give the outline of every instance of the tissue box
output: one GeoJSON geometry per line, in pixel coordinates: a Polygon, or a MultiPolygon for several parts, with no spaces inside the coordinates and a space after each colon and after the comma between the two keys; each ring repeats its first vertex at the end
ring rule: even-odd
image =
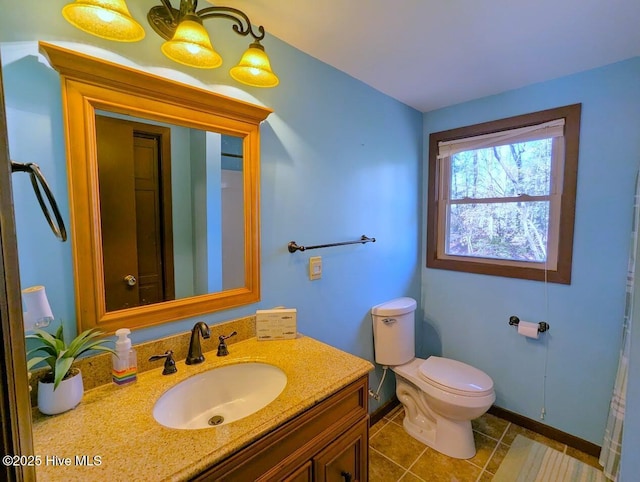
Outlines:
{"type": "Polygon", "coordinates": [[[261,310],[256,310],[256,334],[258,340],[275,340],[292,339],[296,337],[297,331],[297,310],[292,308],[261,310]]]}

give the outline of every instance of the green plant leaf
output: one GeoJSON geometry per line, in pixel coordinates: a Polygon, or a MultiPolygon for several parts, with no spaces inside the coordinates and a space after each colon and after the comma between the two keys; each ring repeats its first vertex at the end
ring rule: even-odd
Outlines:
{"type": "Polygon", "coordinates": [[[55,391],[64,377],[65,377],[71,366],[74,360],[73,358],[58,358],[56,361],[54,371],[54,391],[55,391]]]}
{"type": "Polygon", "coordinates": [[[76,356],[79,354],[78,352],[82,345],[94,339],[102,336],[102,333],[95,329],[90,329],[82,333],[71,342],[68,348],[70,352],[76,356]]]}
{"type": "Polygon", "coordinates": [[[55,338],[64,342],[63,331],[63,324],[61,323],[55,334],[55,338]]]}
{"type": "Polygon", "coordinates": [[[75,357],[76,357],[87,351],[94,349],[101,346],[108,341],[101,338],[103,334],[95,329],[91,329],[84,332],[77,337],[70,345],[69,349],[75,357]]]}
{"type": "Polygon", "coordinates": [[[57,350],[60,351],[65,350],[66,348],[64,341],[56,338],[55,341],[55,345],[57,350]]]}
{"type": "Polygon", "coordinates": [[[117,354],[114,349],[100,345],[97,345],[90,348],[91,350],[108,352],[113,354],[116,355],[118,355],[117,354]]]}
{"type": "Polygon", "coordinates": [[[30,359],[27,363],[27,370],[29,370],[39,363],[44,361],[48,364],[53,368],[54,363],[55,365],[55,358],[53,357],[35,357],[30,359]]]}
{"type": "Polygon", "coordinates": [[[50,346],[55,347],[57,346],[56,339],[52,335],[47,332],[43,330],[38,329],[34,329],[34,335],[27,335],[27,338],[31,338],[40,339],[41,342],[50,346]]]}
{"type": "Polygon", "coordinates": [[[96,340],[89,342],[82,346],[77,349],[76,357],[86,352],[92,350],[96,350],[109,351],[112,353],[116,353],[108,347],[104,347],[103,344],[107,342],[107,340],[96,340]]]}
{"type": "Polygon", "coordinates": [[[57,351],[53,348],[45,345],[41,345],[41,346],[35,348],[28,351],[26,355],[28,359],[34,354],[38,352],[44,352],[50,355],[55,358],[57,358],[57,351]]]}

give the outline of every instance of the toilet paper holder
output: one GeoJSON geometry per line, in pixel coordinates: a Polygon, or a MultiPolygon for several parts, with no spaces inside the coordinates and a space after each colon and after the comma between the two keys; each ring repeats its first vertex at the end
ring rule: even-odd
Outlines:
{"type": "MultiPolygon", "coordinates": [[[[550,329],[550,325],[543,321],[538,323],[538,331],[539,333],[543,333],[549,330],[550,329]]],[[[516,326],[519,324],[520,320],[517,316],[513,315],[515,316],[510,316],[508,323],[511,326],[516,326]]]]}

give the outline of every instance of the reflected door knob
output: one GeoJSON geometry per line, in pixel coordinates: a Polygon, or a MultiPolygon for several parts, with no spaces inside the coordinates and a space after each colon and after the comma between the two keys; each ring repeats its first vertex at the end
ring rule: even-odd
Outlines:
{"type": "Polygon", "coordinates": [[[135,286],[137,282],[137,281],[136,277],[130,274],[128,275],[126,275],[123,279],[128,286],[135,286]]]}

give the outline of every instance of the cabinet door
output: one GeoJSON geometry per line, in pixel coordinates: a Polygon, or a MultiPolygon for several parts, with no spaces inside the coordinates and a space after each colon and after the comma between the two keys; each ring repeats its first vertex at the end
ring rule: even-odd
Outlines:
{"type": "MultiPolygon", "coordinates": [[[[281,467],[277,466],[256,478],[251,480],[258,482],[313,482],[313,465],[310,459],[298,464],[294,463],[292,468],[291,464],[281,467]]],[[[236,477],[233,477],[228,480],[231,481],[242,480],[236,477]]]]}
{"type": "Polygon", "coordinates": [[[309,461],[302,466],[286,477],[282,479],[282,482],[313,482],[312,463],[313,462],[309,461]]]}
{"type": "Polygon", "coordinates": [[[314,481],[319,482],[367,482],[368,478],[368,420],[363,420],[329,445],[314,457],[314,481]]]}

